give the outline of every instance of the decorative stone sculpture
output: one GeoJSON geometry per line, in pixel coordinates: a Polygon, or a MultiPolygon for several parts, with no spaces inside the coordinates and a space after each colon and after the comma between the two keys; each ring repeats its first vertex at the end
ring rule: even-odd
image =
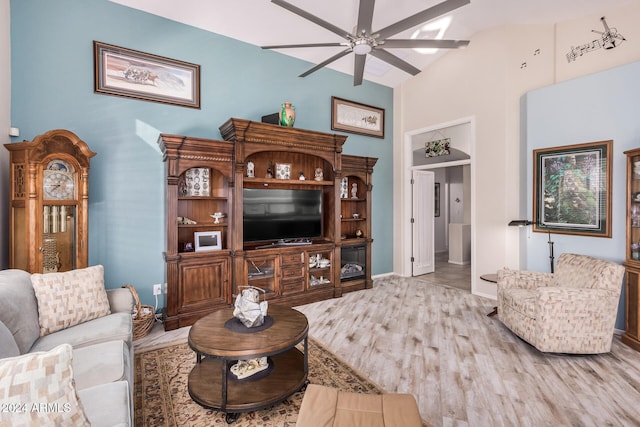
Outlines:
{"type": "Polygon", "coordinates": [[[259,289],[254,287],[246,287],[236,298],[233,316],[239,320],[242,324],[248,328],[257,327],[262,325],[267,314],[268,306],[268,302],[266,301],[259,302],[260,294],[259,289]]]}

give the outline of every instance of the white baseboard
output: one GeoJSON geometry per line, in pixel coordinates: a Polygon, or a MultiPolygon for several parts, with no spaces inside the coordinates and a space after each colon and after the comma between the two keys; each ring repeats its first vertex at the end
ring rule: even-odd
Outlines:
{"type": "Polygon", "coordinates": [[[374,279],[388,277],[392,276],[397,275],[397,274],[393,272],[388,272],[390,273],[385,273],[376,275],[372,275],[372,280],[374,279]]]}
{"type": "Polygon", "coordinates": [[[448,264],[449,263],[457,265],[467,265],[471,264],[471,261],[464,261],[460,262],[456,261],[448,260],[448,264]]]}

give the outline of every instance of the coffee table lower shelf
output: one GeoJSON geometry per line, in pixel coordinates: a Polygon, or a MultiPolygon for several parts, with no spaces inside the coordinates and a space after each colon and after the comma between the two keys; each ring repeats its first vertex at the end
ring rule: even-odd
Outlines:
{"type": "Polygon", "coordinates": [[[306,385],[307,375],[304,364],[304,354],[295,347],[285,352],[270,356],[273,362],[273,369],[267,376],[254,380],[250,378],[240,381],[232,379],[233,375],[228,373],[227,386],[227,400],[223,403],[222,392],[223,388],[222,365],[228,363],[227,359],[204,357],[192,370],[189,375],[188,390],[192,400],[205,407],[230,413],[246,412],[266,408],[282,401],[306,385]]]}

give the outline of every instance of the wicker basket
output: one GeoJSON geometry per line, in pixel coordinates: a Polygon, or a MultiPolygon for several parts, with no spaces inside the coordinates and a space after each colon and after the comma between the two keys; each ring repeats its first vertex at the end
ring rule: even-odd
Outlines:
{"type": "Polygon", "coordinates": [[[135,313],[133,316],[133,339],[135,340],[146,336],[152,328],[155,321],[155,311],[154,307],[147,305],[141,305],[137,290],[131,285],[127,284],[122,286],[124,288],[128,288],[131,292],[135,301],[136,309],[135,313]],[[148,313],[142,313],[147,309],[148,313]]]}

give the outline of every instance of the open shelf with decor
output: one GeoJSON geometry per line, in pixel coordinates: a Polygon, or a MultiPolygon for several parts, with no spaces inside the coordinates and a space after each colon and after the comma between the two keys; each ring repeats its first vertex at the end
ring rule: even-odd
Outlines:
{"type": "Polygon", "coordinates": [[[218,169],[197,167],[188,169],[181,174],[178,181],[177,218],[178,235],[177,244],[177,252],[189,252],[195,250],[195,233],[203,233],[209,231],[217,231],[221,235],[220,250],[229,248],[228,235],[229,190],[229,180],[218,169]]]}
{"type": "Polygon", "coordinates": [[[372,287],[371,272],[371,247],[373,240],[371,236],[371,211],[372,175],[377,159],[366,157],[342,155],[342,176],[340,183],[340,266],[339,274],[342,291],[347,292],[372,287]]]}
{"type": "Polygon", "coordinates": [[[222,307],[227,307],[231,300],[232,256],[232,241],[233,219],[232,215],[233,199],[232,183],[233,177],[233,147],[227,142],[181,136],[161,134],[158,141],[165,162],[166,194],[166,225],[167,235],[165,256],[167,288],[165,299],[165,328],[169,330],[193,324],[197,319],[222,307]]]}

